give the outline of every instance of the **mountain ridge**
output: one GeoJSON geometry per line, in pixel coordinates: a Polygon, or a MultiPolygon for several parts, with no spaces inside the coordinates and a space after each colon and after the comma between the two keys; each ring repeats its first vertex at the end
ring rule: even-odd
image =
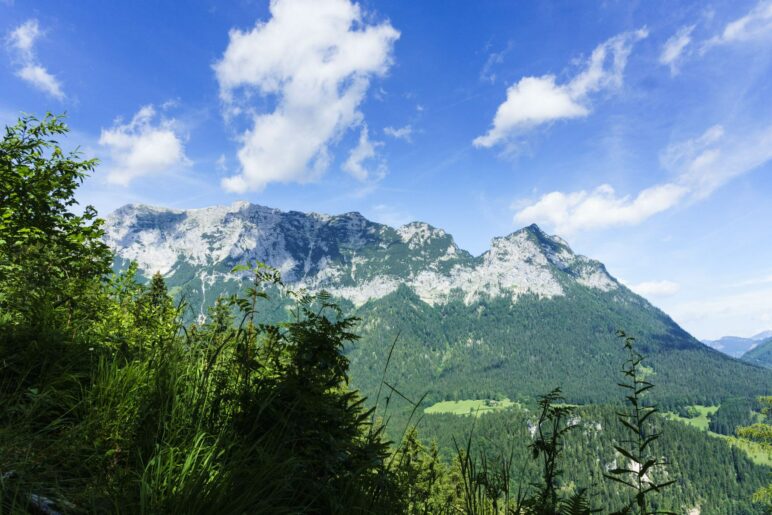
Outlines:
{"type": "MultiPolygon", "coordinates": [[[[616,333],[620,328],[638,337],[651,369],[664,386],[658,391],[667,402],[713,403],[730,396],[754,396],[772,391],[772,372],[730,358],[694,339],[666,314],[616,280],[599,261],[574,253],[566,241],[531,225],[493,239],[489,249],[476,256],[459,247],[448,232],[422,222],[412,222],[396,228],[368,220],[360,214],[328,215],[279,210],[241,201],[230,205],[192,210],[176,210],[132,205],[122,207],[106,219],[106,240],[116,253],[116,268],[123,268],[134,259],[146,277],[157,270],[163,272],[172,293],[187,300],[193,316],[202,322],[217,296],[239,292],[249,272],[231,273],[234,265],[258,261],[277,268],[290,288],[329,292],[346,312],[361,318],[360,341],[348,350],[354,384],[371,397],[381,384],[384,363],[390,362],[389,379],[407,395],[436,400],[504,395],[512,399],[532,397],[561,385],[568,398],[578,402],[605,402],[617,395],[613,382],[603,378],[614,377],[623,358],[616,333]],[[391,345],[398,336],[400,344],[389,362],[391,345]]],[[[287,316],[279,296],[263,309],[267,321],[287,316]]]]}
{"type": "MultiPolygon", "coordinates": [[[[759,340],[757,344],[743,354],[740,359],[749,363],[750,363],[768,368],[772,368],[772,336],[770,336],[765,339],[759,340]]],[[[769,331],[759,334],[762,336],[769,331]]]]}
{"type": "Polygon", "coordinates": [[[747,353],[752,350],[764,340],[772,337],[772,331],[767,330],[756,334],[750,337],[741,337],[729,335],[715,340],[701,340],[701,342],[732,357],[741,358],[747,353]]]}
{"type": "Polygon", "coordinates": [[[334,215],[285,211],[240,201],[227,206],[182,210],[128,204],[108,216],[107,240],[121,258],[137,261],[141,270],[147,274],[157,271],[168,277],[180,259],[199,266],[210,266],[248,260],[259,260],[277,268],[289,283],[296,283],[312,291],[327,290],[360,306],[371,299],[383,297],[405,282],[418,293],[421,299],[431,304],[442,303],[459,292],[468,304],[482,295],[497,296],[509,292],[514,298],[528,292],[547,298],[563,294],[563,288],[550,270],[550,265],[574,277],[578,283],[591,288],[611,290],[621,287],[601,263],[574,253],[563,239],[549,235],[533,224],[503,236],[493,238],[489,249],[476,256],[458,246],[452,236],[445,231],[420,221],[414,221],[396,228],[368,220],[357,212],[334,215]],[[371,277],[360,277],[356,270],[366,261],[375,268],[371,277]],[[287,241],[289,230],[308,236],[302,244],[287,241]],[[335,238],[341,239],[338,249],[332,249],[326,243],[335,238]],[[407,247],[403,253],[390,248],[399,243],[407,247]],[[410,257],[410,262],[397,263],[398,257],[410,257]],[[344,234],[329,235],[337,226],[344,234]],[[146,222],[152,216],[156,222],[149,226],[146,222]],[[284,234],[272,232],[279,225],[284,234]],[[340,249],[349,256],[336,255],[340,249]],[[315,249],[327,253],[314,255],[315,249]],[[302,246],[306,256],[298,252],[302,246]]]}

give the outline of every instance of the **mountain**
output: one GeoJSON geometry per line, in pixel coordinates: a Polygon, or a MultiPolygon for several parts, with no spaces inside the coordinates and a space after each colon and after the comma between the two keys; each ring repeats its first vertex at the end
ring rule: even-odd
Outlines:
{"type": "Polygon", "coordinates": [[[766,340],[770,338],[772,338],[772,330],[768,330],[759,333],[751,337],[752,339],[757,341],[766,340]]]}
{"type": "Polygon", "coordinates": [[[744,361],[769,368],[772,368],[772,337],[768,337],[742,355],[741,359],[744,361]]]}
{"type": "Polygon", "coordinates": [[[739,358],[746,352],[759,342],[751,338],[747,338],[732,336],[725,336],[717,340],[702,340],[702,343],[735,358],[739,358]]]}
{"type": "MultiPolygon", "coordinates": [[[[388,360],[387,380],[407,396],[417,398],[426,391],[430,400],[494,396],[531,397],[560,385],[571,400],[582,402],[604,401],[618,396],[616,379],[624,357],[615,330],[623,329],[639,338],[641,350],[649,356],[647,371],[659,385],[660,398],[668,402],[694,401],[713,402],[728,396],[758,395],[772,390],[772,372],[731,359],[695,340],[668,316],[618,282],[600,262],[575,254],[565,241],[532,225],[493,240],[489,250],[476,257],[459,247],[447,232],[419,221],[395,228],[369,221],[356,212],[335,216],[279,210],[237,201],[233,205],[183,211],[136,205],[123,206],[106,219],[106,241],[117,252],[117,268],[135,260],[146,277],[157,271],[165,276],[172,292],[187,299],[195,317],[202,319],[217,295],[238,291],[246,274],[231,274],[234,265],[258,260],[278,269],[287,284],[313,292],[327,290],[348,312],[361,317],[360,342],[348,349],[354,384],[372,396],[379,387],[388,360]],[[391,360],[386,357],[399,334],[391,360]]],[[[265,308],[265,318],[285,316],[280,296],[265,308]]]]}
{"type": "Polygon", "coordinates": [[[172,284],[197,285],[201,311],[217,294],[206,285],[234,279],[229,270],[236,264],[258,260],[277,268],[286,282],[315,291],[325,290],[360,307],[369,301],[382,298],[405,285],[423,301],[434,307],[458,298],[468,305],[484,297],[495,298],[506,296],[514,302],[521,296],[531,294],[545,299],[565,295],[561,283],[551,270],[558,269],[578,284],[603,291],[616,290],[619,286],[600,263],[573,254],[563,240],[544,234],[534,225],[505,237],[493,239],[491,250],[476,258],[457,246],[450,235],[425,223],[415,222],[396,229],[368,221],[357,212],[335,216],[287,212],[239,202],[230,206],[183,211],[128,205],[108,217],[107,240],[122,259],[137,261],[142,271],[148,274],[157,271],[170,278],[172,284]]]}
{"type": "Polygon", "coordinates": [[[702,340],[702,343],[733,357],[739,358],[749,351],[757,346],[762,341],[772,337],[772,331],[765,331],[748,338],[733,336],[725,336],[717,340],[702,340]]]}

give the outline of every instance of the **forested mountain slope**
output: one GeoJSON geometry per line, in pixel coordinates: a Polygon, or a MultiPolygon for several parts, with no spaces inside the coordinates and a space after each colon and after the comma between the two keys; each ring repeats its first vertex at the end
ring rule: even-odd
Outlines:
{"type": "Polygon", "coordinates": [[[769,368],[772,368],[772,338],[767,339],[762,341],[756,346],[751,349],[744,354],[741,359],[744,361],[769,368]]]}
{"type": "MultiPolygon", "coordinates": [[[[680,479],[657,496],[657,509],[668,510],[678,514],[723,515],[760,514],[760,510],[750,499],[754,491],[764,485],[770,469],[753,463],[743,452],[694,428],[657,417],[656,426],[663,436],[656,442],[655,452],[668,457],[663,477],[680,479]]],[[[627,436],[615,416],[619,406],[596,405],[579,408],[571,421],[577,424],[577,429],[567,433],[562,467],[573,488],[587,488],[592,492],[595,505],[605,507],[619,503],[626,493],[619,484],[603,480],[603,473],[625,461],[607,442],[624,440],[627,436]]],[[[515,463],[529,463],[522,472],[522,482],[536,480],[538,473],[538,464],[528,462],[529,449],[522,445],[509,445],[510,441],[531,442],[535,412],[514,408],[480,416],[473,425],[473,417],[446,414],[425,416],[422,422],[422,431],[427,437],[436,439],[441,449],[448,449],[447,454],[452,457],[453,439],[463,441],[463,436],[473,430],[474,448],[494,457],[515,451],[515,463]]]]}
{"type": "MultiPolygon", "coordinates": [[[[106,240],[119,257],[117,267],[136,260],[144,276],[161,271],[175,294],[183,296],[191,306],[191,316],[201,319],[218,294],[237,291],[242,278],[230,272],[235,264],[259,261],[279,269],[286,283],[313,291],[326,290],[348,310],[367,321],[358,329],[363,338],[349,350],[354,384],[371,396],[379,384],[392,342],[399,337],[386,375],[407,394],[416,397],[427,391],[430,399],[501,395],[530,397],[560,384],[569,399],[582,402],[603,401],[615,396],[613,381],[604,380],[616,374],[621,355],[613,334],[621,328],[638,337],[642,351],[650,357],[651,373],[659,385],[659,399],[668,402],[713,402],[729,396],[750,396],[766,393],[772,388],[772,372],[728,358],[694,339],[669,317],[613,278],[601,263],[574,253],[565,241],[533,225],[492,241],[490,249],[477,257],[460,248],[446,231],[418,222],[395,228],[369,221],[356,212],[337,216],[288,212],[241,202],[232,205],[184,211],[133,205],[124,206],[108,217],[106,240]]],[[[281,316],[278,303],[266,318],[281,316]]]]}

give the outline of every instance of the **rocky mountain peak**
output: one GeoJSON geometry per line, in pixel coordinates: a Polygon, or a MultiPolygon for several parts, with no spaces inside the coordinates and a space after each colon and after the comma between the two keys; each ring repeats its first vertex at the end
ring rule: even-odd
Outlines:
{"type": "Polygon", "coordinates": [[[213,277],[228,278],[231,267],[237,263],[262,261],[280,270],[286,282],[313,290],[325,289],[358,305],[393,292],[402,284],[410,288],[428,304],[446,303],[458,297],[468,304],[484,297],[509,297],[515,302],[521,295],[530,294],[545,298],[564,295],[570,283],[604,291],[617,288],[618,284],[599,263],[573,253],[563,239],[547,234],[534,224],[502,237],[494,238],[488,251],[477,257],[456,246],[451,234],[423,222],[414,222],[395,228],[373,222],[356,212],[333,216],[314,213],[287,212],[241,201],[230,205],[188,210],[174,210],[141,205],[123,206],[107,218],[106,240],[121,259],[136,261],[147,276],[158,270],[174,282],[184,280],[203,285],[213,277]]]}

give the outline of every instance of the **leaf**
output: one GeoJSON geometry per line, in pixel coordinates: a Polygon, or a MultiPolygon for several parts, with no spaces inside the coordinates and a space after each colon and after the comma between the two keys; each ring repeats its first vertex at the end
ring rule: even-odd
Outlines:
{"type": "Polygon", "coordinates": [[[658,411],[656,408],[652,407],[651,408],[647,408],[648,411],[640,418],[639,423],[641,426],[650,416],[658,411]]]}
{"type": "Polygon", "coordinates": [[[640,395],[650,389],[654,387],[654,385],[650,383],[649,384],[635,391],[636,396],[637,395],[640,395]]]}
{"type": "Polygon", "coordinates": [[[632,461],[637,463],[638,459],[632,455],[629,451],[620,446],[614,446],[614,447],[618,452],[632,461]]]}
{"type": "Polygon", "coordinates": [[[656,459],[648,459],[650,460],[646,461],[640,469],[638,473],[638,477],[643,477],[646,473],[652,466],[656,465],[657,461],[656,459]]]}
{"type": "Polygon", "coordinates": [[[639,451],[641,452],[652,442],[660,437],[660,435],[658,434],[654,434],[642,440],[644,441],[639,445],[639,451]]]}
{"type": "Polygon", "coordinates": [[[620,418],[619,421],[637,435],[640,431],[639,428],[624,420],[620,418]]]}
{"type": "Polygon", "coordinates": [[[617,477],[605,474],[603,476],[612,481],[614,481],[632,488],[636,488],[636,485],[617,477]]]}
{"type": "Polygon", "coordinates": [[[610,469],[608,473],[613,474],[619,475],[624,474],[633,474],[637,473],[634,470],[621,468],[610,469]]]}

